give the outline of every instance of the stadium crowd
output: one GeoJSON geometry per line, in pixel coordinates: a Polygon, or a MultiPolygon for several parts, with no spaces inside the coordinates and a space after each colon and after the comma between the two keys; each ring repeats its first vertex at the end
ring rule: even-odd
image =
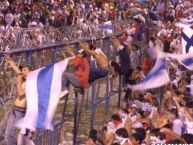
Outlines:
{"type": "MultiPolygon", "coordinates": [[[[100,48],[95,44],[89,44],[79,41],[80,49],[77,53],[73,46],[67,46],[67,53],[63,56],[75,56],[75,58],[71,63],[76,69],[73,73],[65,72],[63,77],[63,85],[61,97],[65,97],[68,93],[68,82],[77,87],[86,88],[94,81],[99,78],[105,77],[108,73],[113,76],[119,75],[123,75],[123,82],[126,89],[124,100],[127,104],[125,108],[118,109],[112,115],[109,121],[98,131],[94,129],[90,131],[90,134],[86,145],[92,145],[102,144],[107,145],[137,145],[144,144],[151,145],[169,143],[189,144],[193,143],[193,104],[191,88],[186,87],[192,83],[192,72],[187,69],[175,61],[169,59],[168,64],[171,80],[163,91],[160,99],[154,90],[140,91],[134,91],[127,87],[128,84],[136,84],[145,78],[155,65],[158,52],[160,50],[166,53],[179,54],[192,52],[189,49],[181,50],[180,35],[181,30],[177,22],[187,26],[193,30],[193,1],[189,0],[118,0],[68,0],[64,1],[34,0],[4,0],[0,2],[0,34],[2,38],[16,37],[14,32],[18,32],[24,28],[52,26],[58,28],[65,26],[70,26],[85,27],[90,26],[97,27],[99,24],[110,21],[115,21],[128,20],[128,27],[122,31],[122,35],[120,39],[112,37],[113,47],[116,51],[120,61],[114,60],[108,61],[106,56],[100,48]],[[92,56],[91,59],[96,61],[97,68],[90,64],[87,58],[88,53],[92,56]],[[144,42],[144,37],[149,39],[144,42]],[[110,69],[107,67],[110,63],[110,69]]],[[[7,57],[7,61],[17,74],[17,84],[18,98],[14,103],[13,108],[6,114],[4,119],[1,124],[0,131],[1,139],[5,139],[5,145],[15,145],[16,143],[14,126],[16,121],[25,114],[25,104],[18,103],[25,97],[25,91],[23,85],[26,76],[31,67],[25,65],[20,68],[16,67],[11,58],[7,57]]],[[[19,132],[26,137],[18,137],[18,145],[24,145],[25,143],[20,141],[23,139],[31,145],[34,131],[23,129],[19,132]]],[[[37,35],[38,45],[46,36],[40,32],[37,35]]]]}

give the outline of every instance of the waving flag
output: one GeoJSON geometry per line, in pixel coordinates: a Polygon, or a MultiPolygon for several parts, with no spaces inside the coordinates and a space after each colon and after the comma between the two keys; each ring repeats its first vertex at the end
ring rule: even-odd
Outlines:
{"type": "Polygon", "coordinates": [[[31,72],[28,75],[26,79],[26,90],[27,108],[26,112],[25,117],[17,122],[16,126],[20,128],[29,128],[27,129],[42,128],[52,130],[53,128],[52,119],[53,121],[54,114],[57,108],[58,103],[61,89],[62,75],[66,68],[69,60],[73,58],[69,58],[59,62],[39,69],[31,72]]]}
{"type": "Polygon", "coordinates": [[[111,21],[106,21],[108,22],[104,22],[104,23],[99,25],[98,28],[104,30],[102,31],[109,34],[113,34],[113,25],[111,21]]]}
{"type": "Polygon", "coordinates": [[[186,53],[193,52],[193,29],[191,29],[189,25],[181,24],[182,23],[177,23],[176,25],[182,28],[182,35],[181,33],[182,39],[181,41],[182,45],[182,53],[186,53]]]}
{"type": "Polygon", "coordinates": [[[108,30],[113,30],[113,26],[111,21],[106,21],[108,22],[104,22],[104,23],[99,25],[100,30],[101,29],[106,29],[104,30],[110,29],[108,30]]]}
{"type": "Polygon", "coordinates": [[[177,55],[178,54],[165,54],[166,56],[172,58],[172,59],[176,59],[179,63],[185,67],[190,70],[193,70],[193,52],[190,53],[177,55]]]}
{"type": "Polygon", "coordinates": [[[161,57],[158,57],[156,63],[154,67],[148,75],[146,76],[144,80],[142,80],[139,84],[133,85],[129,85],[128,87],[134,90],[143,90],[155,88],[162,86],[166,84],[170,81],[167,70],[166,69],[165,58],[161,57]]]}

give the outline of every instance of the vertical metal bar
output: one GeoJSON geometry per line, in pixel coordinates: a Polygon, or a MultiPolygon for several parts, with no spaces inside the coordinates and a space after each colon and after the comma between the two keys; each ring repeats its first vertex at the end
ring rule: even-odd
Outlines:
{"type": "Polygon", "coordinates": [[[26,53],[27,57],[28,64],[30,64],[31,66],[32,62],[32,51],[28,51],[30,52],[26,53]]]}
{"type": "Polygon", "coordinates": [[[117,107],[120,108],[121,102],[121,95],[122,87],[121,89],[122,85],[122,78],[120,74],[119,77],[119,83],[118,96],[118,102],[117,107]]]}
{"type": "Polygon", "coordinates": [[[53,50],[53,55],[52,58],[53,56],[52,61],[54,64],[57,60],[57,54],[58,48],[56,46],[53,50]]]}
{"type": "Polygon", "coordinates": [[[68,96],[65,98],[64,107],[63,108],[61,122],[59,130],[58,128],[59,135],[57,136],[59,136],[57,142],[57,144],[59,144],[62,130],[65,119],[64,119],[67,106],[68,96]]]}
{"type": "Polygon", "coordinates": [[[75,93],[75,100],[74,113],[74,123],[73,136],[73,145],[76,145],[77,131],[77,116],[78,102],[78,95],[76,91],[75,93]]]}
{"type": "Polygon", "coordinates": [[[91,116],[90,125],[90,129],[93,129],[94,127],[95,111],[96,108],[95,103],[95,83],[93,83],[92,86],[92,94],[91,107],[91,116]]]}
{"type": "MultiPolygon", "coordinates": [[[[105,109],[105,113],[107,114],[108,113],[109,105],[109,84],[110,86],[109,79],[109,73],[106,78],[106,96],[105,109]]],[[[111,50],[110,45],[110,39],[108,39],[109,46],[108,44],[109,47],[107,49],[107,57],[109,63],[110,57],[110,48],[111,50]]],[[[108,67],[109,69],[109,66],[108,67]]]]}
{"type": "Polygon", "coordinates": [[[55,143],[54,139],[55,137],[54,136],[55,132],[55,128],[54,127],[53,131],[50,132],[51,136],[51,141],[50,145],[54,145],[54,141],[55,143]]]}
{"type": "Polygon", "coordinates": [[[138,44],[140,52],[140,56],[139,61],[141,65],[142,63],[142,44],[141,46],[142,41],[138,41],[138,44]]]}

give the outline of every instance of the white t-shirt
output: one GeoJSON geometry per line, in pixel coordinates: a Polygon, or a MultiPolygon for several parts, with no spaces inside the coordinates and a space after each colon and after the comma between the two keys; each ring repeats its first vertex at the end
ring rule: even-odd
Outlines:
{"type": "Polygon", "coordinates": [[[186,126],[186,130],[188,132],[186,133],[193,134],[193,122],[191,121],[188,120],[190,119],[185,118],[185,122],[184,122],[186,126]]]}
{"type": "Polygon", "coordinates": [[[181,135],[182,131],[182,129],[183,125],[181,120],[180,119],[176,119],[172,121],[173,125],[172,131],[177,134],[180,135],[181,135]]]}

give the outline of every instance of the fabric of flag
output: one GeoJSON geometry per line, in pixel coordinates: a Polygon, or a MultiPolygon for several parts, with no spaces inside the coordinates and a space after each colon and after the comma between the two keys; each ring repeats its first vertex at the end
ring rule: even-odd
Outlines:
{"type": "Polygon", "coordinates": [[[59,100],[61,89],[62,75],[66,68],[69,60],[73,58],[71,57],[59,62],[39,69],[31,72],[27,75],[26,82],[26,92],[27,108],[26,112],[25,117],[20,120],[16,123],[16,127],[23,128],[33,129],[36,128],[42,128],[50,130],[54,129],[53,128],[53,119],[59,100]]]}
{"type": "Polygon", "coordinates": [[[113,26],[111,21],[106,21],[108,22],[105,22],[97,27],[100,29],[102,29],[104,34],[112,35],[113,33],[113,26]]]}
{"type": "Polygon", "coordinates": [[[97,27],[99,27],[101,29],[109,30],[107,29],[112,30],[113,30],[113,26],[111,21],[106,21],[108,22],[105,22],[97,27]]]}
{"type": "Polygon", "coordinates": [[[179,54],[181,55],[173,54],[166,54],[166,56],[170,58],[175,59],[182,65],[188,69],[191,70],[193,70],[193,53],[188,53],[186,54],[179,54]]]}
{"type": "Polygon", "coordinates": [[[144,90],[148,89],[157,88],[162,86],[168,83],[170,80],[168,73],[166,68],[165,59],[164,57],[158,57],[155,65],[148,75],[138,84],[134,85],[129,85],[128,87],[132,89],[133,90],[144,90]]]}
{"type": "Polygon", "coordinates": [[[180,26],[178,27],[182,28],[181,37],[182,38],[181,42],[182,44],[181,43],[182,47],[182,52],[183,54],[188,53],[193,53],[193,29],[191,29],[189,25],[186,25],[184,24],[179,23],[175,25],[180,26]]]}

